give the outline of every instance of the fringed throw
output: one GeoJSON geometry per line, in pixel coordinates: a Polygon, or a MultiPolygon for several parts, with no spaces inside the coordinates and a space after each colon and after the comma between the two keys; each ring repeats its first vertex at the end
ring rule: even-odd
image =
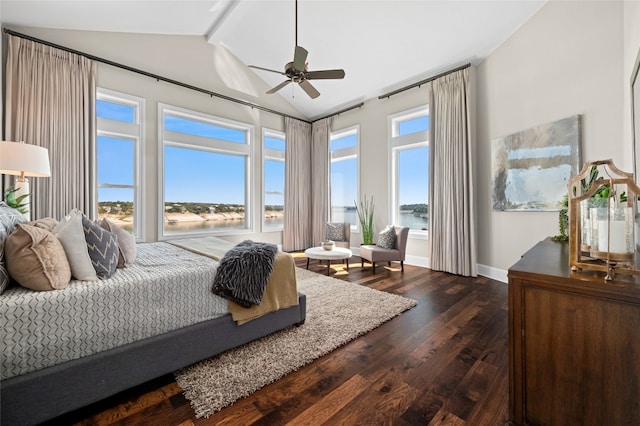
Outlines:
{"type": "Polygon", "coordinates": [[[254,242],[250,240],[245,240],[228,251],[223,257],[217,270],[212,290],[214,294],[235,302],[244,307],[260,304],[270,275],[272,271],[275,257],[277,253],[277,246],[273,244],[254,242]]]}

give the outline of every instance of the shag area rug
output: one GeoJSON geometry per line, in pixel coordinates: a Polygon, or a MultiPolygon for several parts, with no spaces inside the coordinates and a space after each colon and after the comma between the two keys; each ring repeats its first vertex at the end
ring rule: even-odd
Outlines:
{"type": "Polygon", "coordinates": [[[197,418],[207,417],[238,400],[248,395],[377,327],[392,318],[417,305],[417,301],[328,277],[296,267],[298,291],[307,295],[306,323],[301,326],[286,329],[175,372],[176,381],[190,401],[197,418]]]}

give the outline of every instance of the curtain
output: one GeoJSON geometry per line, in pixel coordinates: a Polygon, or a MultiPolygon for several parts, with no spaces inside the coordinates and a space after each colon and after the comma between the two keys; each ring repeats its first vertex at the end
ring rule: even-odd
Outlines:
{"type": "Polygon", "coordinates": [[[431,255],[430,259],[431,269],[466,276],[477,276],[476,229],[475,219],[473,170],[472,163],[472,142],[470,136],[470,104],[469,67],[433,81],[431,87],[430,104],[430,168],[429,191],[429,234],[431,255]]]}
{"type": "Polygon", "coordinates": [[[289,251],[302,250],[312,246],[311,221],[312,214],[311,193],[311,124],[285,116],[285,136],[286,142],[285,165],[285,210],[283,232],[283,251],[289,251]]]}
{"type": "Polygon", "coordinates": [[[5,136],[7,140],[20,141],[48,148],[51,167],[51,178],[32,178],[30,182],[32,218],[52,217],[59,219],[76,207],[92,218],[96,217],[95,139],[96,67],[95,62],[78,55],[17,37],[9,35],[6,71],[5,136]]]}
{"type": "Polygon", "coordinates": [[[329,140],[330,118],[326,118],[312,123],[312,146],[311,169],[311,186],[312,230],[312,245],[317,246],[326,239],[326,224],[329,219],[329,200],[330,196],[329,185],[330,180],[329,175],[329,140]]]}

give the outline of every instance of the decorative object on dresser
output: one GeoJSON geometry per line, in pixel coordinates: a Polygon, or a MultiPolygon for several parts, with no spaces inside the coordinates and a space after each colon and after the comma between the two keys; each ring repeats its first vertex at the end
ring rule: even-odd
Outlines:
{"type": "Polygon", "coordinates": [[[607,285],[602,283],[604,272],[578,273],[572,272],[569,263],[569,244],[557,242],[547,239],[537,244],[509,269],[509,309],[509,424],[520,425],[626,425],[637,424],[640,417],[640,335],[637,328],[640,323],[640,278],[633,275],[619,275],[607,285]]]}
{"type": "Polygon", "coordinates": [[[21,201],[25,206],[26,212],[22,212],[29,221],[30,219],[29,181],[25,176],[34,177],[47,177],[51,176],[48,152],[46,148],[22,142],[0,141],[0,173],[17,176],[14,187],[15,189],[14,195],[16,199],[23,197],[21,201]]]}
{"type": "Polygon", "coordinates": [[[624,274],[636,274],[640,273],[636,264],[636,245],[634,238],[635,217],[637,210],[637,200],[640,193],[640,189],[634,181],[632,173],[623,172],[616,167],[610,159],[592,162],[587,162],[579,173],[569,181],[569,263],[573,271],[584,269],[606,272],[604,279],[608,281],[612,280],[616,272],[624,274]]]}

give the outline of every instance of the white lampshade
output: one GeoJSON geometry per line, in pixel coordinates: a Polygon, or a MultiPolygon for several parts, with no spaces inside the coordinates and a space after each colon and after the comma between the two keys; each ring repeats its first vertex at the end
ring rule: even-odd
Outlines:
{"type": "Polygon", "coordinates": [[[47,177],[51,176],[48,152],[46,148],[22,142],[0,141],[0,173],[12,175],[40,177],[47,177]]]}

